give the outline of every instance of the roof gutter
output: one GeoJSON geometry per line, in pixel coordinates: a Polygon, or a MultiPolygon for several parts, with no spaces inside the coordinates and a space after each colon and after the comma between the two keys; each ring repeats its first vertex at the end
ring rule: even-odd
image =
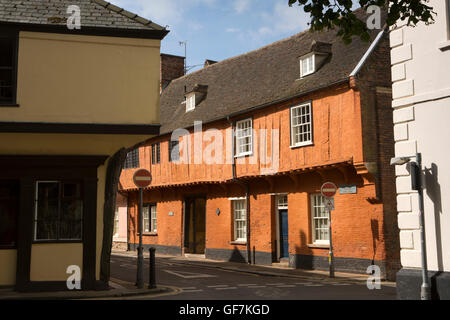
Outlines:
{"type": "Polygon", "coordinates": [[[367,51],[359,62],[358,64],[348,77],[354,77],[359,72],[362,67],[366,62],[371,54],[374,50],[380,41],[386,29],[386,24],[379,33],[367,51]]]}

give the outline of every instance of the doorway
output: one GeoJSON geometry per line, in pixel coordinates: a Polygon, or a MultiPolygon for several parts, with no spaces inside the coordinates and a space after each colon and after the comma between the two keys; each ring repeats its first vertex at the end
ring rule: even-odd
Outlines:
{"type": "Polygon", "coordinates": [[[289,249],[288,228],[288,210],[286,209],[281,209],[283,210],[279,210],[280,228],[280,259],[290,258],[289,257],[289,249]]]}
{"type": "Polygon", "coordinates": [[[184,233],[184,253],[197,254],[204,254],[206,245],[206,197],[192,197],[185,199],[184,233]]]}
{"type": "Polygon", "coordinates": [[[288,210],[288,204],[287,195],[277,195],[276,199],[277,227],[278,225],[277,235],[278,241],[277,256],[279,260],[285,260],[289,258],[289,233],[288,210]]]}

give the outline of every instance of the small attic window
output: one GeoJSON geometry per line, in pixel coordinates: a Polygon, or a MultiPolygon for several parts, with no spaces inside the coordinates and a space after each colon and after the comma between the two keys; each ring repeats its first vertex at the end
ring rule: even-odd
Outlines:
{"type": "Polygon", "coordinates": [[[300,75],[302,79],[304,77],[315,72],[315,54],[312,54],[300,60],[300,75]]]}
{"type": "Polygon", "coordinates": [[[186,112],[189,112],[195,110],[196,104],[195,98],[195,94],[194,93],[189,95],[186,98],[186,112]]]}

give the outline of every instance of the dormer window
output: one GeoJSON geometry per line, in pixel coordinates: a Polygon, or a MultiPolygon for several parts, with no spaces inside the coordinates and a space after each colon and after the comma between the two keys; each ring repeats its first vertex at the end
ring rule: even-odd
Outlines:
{"type": "MultiPolygon", "coordinates": [[[[195,84],[191,90],[186,92],[185,94],[186,112],[194,111],[197,106],[199,106],[206,99],[208,86],[207,85],[203,85],[195,84]]],[[[186,91],[186,86],[185,89],[186,91]]]]}
{"type": "Polygon", "coordinates": [[[315,55],[313,54],[310,55],[300,60],[300,72],[301,78],[302,78],[315,72],[315,55]]]}
{"type": "Polygon", "coordinates": [[[195,98],[195,94],[191,94],[186,97],[186,112],[189,112],[195,110],[196,104],[195,98]]]}
{"type": "Polygon", "coordinates": [[[299,57],[300,67],[300,79],[319,71],[326,63],[330,61],[332,54],[332,44],[324,42],[313,40],[309,51],[299,57]]]}

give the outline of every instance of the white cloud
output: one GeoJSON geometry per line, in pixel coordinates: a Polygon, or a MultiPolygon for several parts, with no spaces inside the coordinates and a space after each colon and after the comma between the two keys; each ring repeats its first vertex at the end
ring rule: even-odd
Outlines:
{"type": "Polygon", "coordinates": [[[226,32],[231,33],[236,33],[242,31],[238,28],[228,28],[227,27],[226,32]]]}
{"type": "MultiPolygon", "coordinates": [[[[198,5],[205,5],[210,7],[217,4],[218,0],[191,0],[187,1],[183,0],[111,0],[116,5],[122,7],[130,11],[134,10],[134,12],[163,26],[169,25],[171,30],[188,20],[186,17],[186,12],[198,5]]],[[[192,26],[198,30],[199,23],[193,23],[192,26]]]]}
{"type": "Polygon", "coordinates": [[[273,33],[278,34],[305,30],[309,26],[307,25],[310,20],[309,15],[305,13],[301,7],[297,6],[290,7],[284,3],[278,2],[275,6],[272,14],[266,16],[266,21],[271,23],[273,27],[273,33]]]}
{"type": "Polygon", "coordinates": [[[233,4],[233,9],[234,7],[235,12],[239,14],[244,12],[248,10],[250,7],[250,5],[252,0],[235,0],[233,4]]]}
{"type": "Polygon", "coordinates": [[[277,2],[271,11],[267,11],[260,13],[262,27],[249,31],[248,34],[253,43],[260,43],[264,42],[264,39],[268,37],[280,37],[300,32],[308,28],[308,23],[310,19],[309,15],[305,13],[300,6],[294,6],[290,7],[285,3],[277,2]]]}

